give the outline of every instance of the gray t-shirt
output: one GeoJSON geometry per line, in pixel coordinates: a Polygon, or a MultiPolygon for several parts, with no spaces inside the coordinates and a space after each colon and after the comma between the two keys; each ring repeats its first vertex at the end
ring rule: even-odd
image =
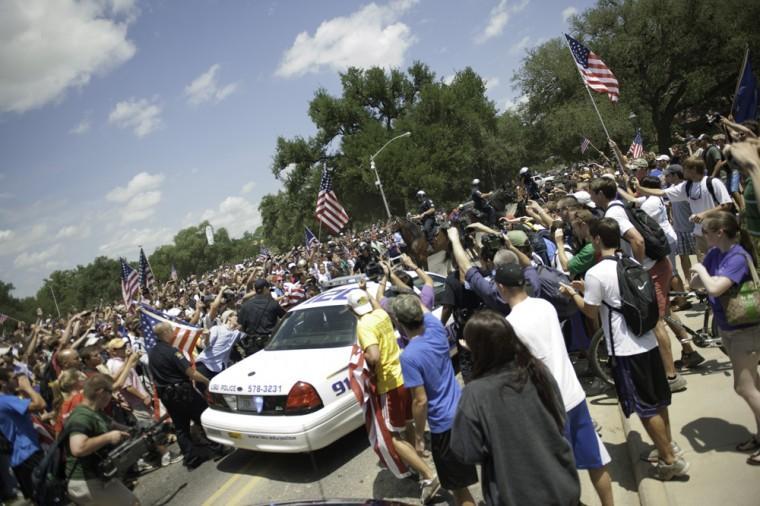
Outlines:
{"type": "Polygon", "coordinates": [[[671,202],[672,218],[672,225],[676,233],[693,233],[694,227],[694,223],[689,220],[691,213],[691,208],[689,202],[681,201],[671,202]]]}

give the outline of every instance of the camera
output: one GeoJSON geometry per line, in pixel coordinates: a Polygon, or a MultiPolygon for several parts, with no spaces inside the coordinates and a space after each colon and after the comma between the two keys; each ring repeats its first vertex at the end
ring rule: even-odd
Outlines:
{"type": "Polygon", "coordinates": [[[169,430],[169,425],[163,422],[170,416],[166,414],[155,423],[147,427],[135,430],[130,437],[109,451],[98,463],[98,472],[104,479],[123,478],[136,463],[142,457],[157,450],[158,445],[163,443],[169,430]]]}
{"type": "Polygon", "coordinates": [[[481,242],[483,246],[493,251],[497,251],[503,247],[503,241],[500,236],[491,234],[487,234],[481,238],[481,242]]]}

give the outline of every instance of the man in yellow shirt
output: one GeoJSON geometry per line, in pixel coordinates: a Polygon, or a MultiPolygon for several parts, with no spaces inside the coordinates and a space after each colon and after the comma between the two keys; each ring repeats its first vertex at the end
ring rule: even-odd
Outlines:
{"type": "Polygon", "coordinates": [[[364,353],[366,362],[374,377],[385,423],[392,436],[394,448],[403,461],[421,476],[421,497],[423,504],[433,497],[440,487],[438,477],[422,459],[424,448],[419,451],[404,436],[411,438],[414,434],[411,407],[411,397],[408,390],[404,387],[399,357],[400,352],[390,317],[373,297],[367,293],[366,286],[363,281],[358,288],[348,293],[348,306],[357,317],[357,332],[359,343],[364,353]]]}

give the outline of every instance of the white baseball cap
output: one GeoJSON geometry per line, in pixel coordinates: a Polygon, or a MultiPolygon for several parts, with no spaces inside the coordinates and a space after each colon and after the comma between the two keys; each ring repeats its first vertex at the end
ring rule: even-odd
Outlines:
{"type": "Polygon", "coordinates": [[[522,167],[519,172],[520,175],[527,173],[529,170],[529,168],[527,167],[522,167]]]}
{"type": "Polygon", "coordinates": [[[656,161],[670,161],[670,157],[669,156],[665,154],[661,154],[656,157],[656,161]]]}
{"type": "Polygon", "coordinates": [[[354,289],[347,295],[347,303],[357,315],[361,316],[372,311],[372,305],[366,292],[360,289],[354,289]]]}
{"type": "Polygon", "coordinates": [[[586,191],[581,190],[576,192],[571,195],[575,197],[579,204],[592,208],[596,207],[595,203],[591,199],[590,194],[586,191]]]}

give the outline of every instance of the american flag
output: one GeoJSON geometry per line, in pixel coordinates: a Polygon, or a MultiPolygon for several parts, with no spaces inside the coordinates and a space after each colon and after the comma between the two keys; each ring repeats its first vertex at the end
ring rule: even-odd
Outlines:
{"type": "Polygon", "coordinates": [[[172,280],[177,281],[178,277],[178,274],[175,266],[172,262],[171,269],[171,271],[170,276],[172,280]]]}
{"type": "Polygon", "coordinates": [[[313,246],[317,246],[321,243],[319,241],[313,233],[308,227],[305,227],[305,245],[307,250],[310,250],[313,246]]]}
{"type": "Polygon", "coordinates": [[[370,373],[365,360],[363,352],[359,345],[355,344],[352,349],[352,353],[348,367],[349,373],[349,384],[362,409],[365,419],[365,424],[370,444],[382,463],[399,479],[410,475],[408,468],[397,453],[393,445],[392,437],[383,417],[379,396],[376,392],[376,385],[371,381],[370,373]]]}
{"type": "Polygon", "coordinates": [[[144,253],[142,246],[140,249],[139,266],[140,281],[140,285],[143,289],[147,288],[148,290],[154,284],[155,280],[147,258],[144,253]]]}
{"type": "Polygon", "coordinates": [[[129,266],[125,259],[121,258],[120,260],[121,264],[121,278],[122,294],[124,302],[127,308],[131,307],[134,296],[139,292],[139,276],[136,270],[129,266]]]}
{"type": "Polygon", "coordinates": [[[600,93],[607,93],[609,98],[613,102],[617,102],[619,98],[619,84],[613,73],[597,55],[568,35],[565,34],[577,66],[581,73],[584,81],[589,88],[600,93]]]}
{"type": "Polygon", "coordinates": [[[637,130],[636,134],[628,151],[633,158],[640,158],[643,154],[644,151],[643,146],[643,142],[640,130],[637,130]]]}
{"type": "Polygon", "coordinates": [[[171,345],[179,350],[189,361],[193,362],[193,352],[196,344],[203,331],[203,328],[193,326],[181,320],[172,317],[145,304],[141,304],[140,311],[141,329],[143,334],[146,350],[150,351],[157,342],[158,338],[154,330],[155,326],[160,323],[167,323],[172,326],[174,340],[171,345]]]}
{"type": "Polygon", "coordinates": [[[584,154],[585,152],[588,148],[590,144],[590,140],[584,137],[581,142],[580,147],[581,154],[584,154]]]}
{"type": "Polygon", "coordinates": [[[267,248],[265,246],[261,246],[260,249],[259,253],[257,257],[258,260],[264,261],[271,256],[271,251],[267,248]]]}
{"type": "Polygon", "coordinates": [[[305,289],[300,282],[293,283],[289,282],[285,282],[283,285],[283,292],[285,297],[281,301],[281,305],[286,308],[292,307],[302,301],[305,297],[305,289]]]}
{"type": "Polygon", "coordinates": [[[316,219],[322,222],[331,231],[336,235],[344,227],[349,220],[349,217],[335,195],[332,186],[332,178],[329,170],[326,166],[323,170],[322,175],[315,214],[316,219]]]}

